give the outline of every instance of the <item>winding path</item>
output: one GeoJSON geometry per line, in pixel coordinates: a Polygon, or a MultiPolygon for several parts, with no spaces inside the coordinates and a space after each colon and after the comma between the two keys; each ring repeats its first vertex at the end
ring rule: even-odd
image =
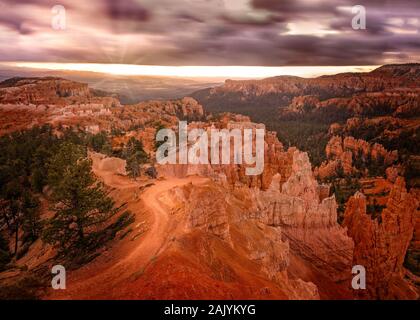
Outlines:
{"type": "MultiPolygon", "coordinates": [[[[51,299],[120,299],[124,286],[131,277],[147,266],[149,262],[161,253],[166,247],[169,231],[170,219],[167,211],[160,203],[159,196],[177,186],[182,186],[190,183],[199,184],[206,182],[207,178],[193,176],[183,179],[173,178],[166,180],[156,181],[154,185],[150,187],[140,195],[141,202],[128,202],[128,209],[138,217],[142,205],[146,206],[152,217],[149,228],[144,235],[130,245],[128,238],[123,245],[117,241],[113,247],[107,252],[106,257],[99,257],[92,262],[77,270],[68,272],[67,289],[62,291],[56,291],[50,290],[46,298],[51,299]]],[[[102,178],[105,184],[131,199],[138,192],[140,184],[127,178],[95,170],[95,174],[102,178]]],[[[136,219],[135,225],[140,220],[136,219]]]]}

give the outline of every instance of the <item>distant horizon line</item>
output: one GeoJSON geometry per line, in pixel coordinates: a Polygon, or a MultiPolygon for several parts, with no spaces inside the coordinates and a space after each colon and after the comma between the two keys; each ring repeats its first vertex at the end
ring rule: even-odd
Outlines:
{"type": "Polygon", "coordinates": [[[325,75],[330,75],[348,72],[369,72],[381,66],[382,65],[356,66],[281,66],[277,67],[269,66],[174,66],[152,65],[118,64],[86,63],[60,63],[38,62],[0,62],[0,65],[11,67],[48,70],[53,71],[62,71],[89,72],[102,73],[117,76],[151,76],[164,77],[187,78],[220,79],[261,79],[270,77],[281,76],[315,77],[325,75]]]}

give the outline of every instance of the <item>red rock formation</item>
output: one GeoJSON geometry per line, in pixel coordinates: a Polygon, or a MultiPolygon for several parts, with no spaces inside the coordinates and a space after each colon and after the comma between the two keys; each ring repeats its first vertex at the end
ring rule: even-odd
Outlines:
{"type": "MultiPolygon", "coordinates": [[[[265,132],[264,157],[264,169],[261,175],[257,176],[246,175],[245,169],[247,165],[223,164],[214,164],[192,165],[178,164],[158,166],[158,170],[162,176],[170,176],[183,177],[196,174],[210,176],[226,183],[234,187],[236,185],[244,185],[251,187],[266,189],[270,186],[273,176],[280,173],[284,183],[290,177],[293,154],[295,149],[291,148],[288,152],[284,152],[283,146],[279,141],[275,133],[267,131],[265,132]]],[[[225,114],[222,118],[216,121],[208,122],[194,122],[189,125],[189,129],[197,127],[207,130],[210,136],[210,128],[226,129],[230,130],[235,129],[265,129],[265,125],[253,123],[247,117],[230,114],[225,114]]],[[[231,151],[233,149],[233,141],[231,141],[232,145],[231,151]]],[[[209,163],[211,163],[210,158],[210,151],[209,154],[209,163]]]]}
{"type": "Polygon", "coordinates": [[[398,177],[400,173],[400,169],[402,169],[395,166],[391,166],[386,169],[386,176],[389,181],[393,183],[395,183],[395,182],[398,177]]]}
{"type": "Polygon", "coordinates": [[[353,238],[355,245],[352,264],[364,266],[366,270],[367,284],[366,291],[360,290],[359,295],[363,298],[394,299],[416,299],[418,294],[412,285],[404,279],[405,271],[403,264],[407,249],[413,236],[415,225],[414,219],[418,205],[418,199],[407,192],[403,178],[397,178],[388,200],[386,208],[382,211],[380,219],[373,220],[366,211],[366,197],[359,192],[348,201],[345,214],[344,224],[348,229],[348,234],[353,238]]]}
{"type": "MultiPolygon", "coordinates": [[[[145,127],[145,131],[156,128],[158,123],[170,128],[178,125],[179,119],[198,120],[204,118],[204,110],[195,99],[187,97],[179,100],[165,101],[153,101],[122,107],[119,101],[113,97],[94,96],[86,84],[55,78],[15,78],[0,83],[0,134],[8,133],[17,129],[25,129],[37,125],[42,125],[48,123],[54,126],[78,126],[90,132],[109,131],[113,128],[125,131],[145,127]]],[[[151,139],[155,139],[153,134],[151,139]]],[[[150,144],[154,146],[154,141],[150,144]]]]}
{"type": "Polygon", "coordinates": [[[365,159],[371,159],[375,161],[383,161],[383,164],[390,165],[398,159],[398,152],[396,151],[389,152],[381,145],[377,143],[371,144],[361,139],[356,139],[350,136],[346,137],[343,139],[338,136],[333,136],[328,143],[326,147],[326,153],[328,160],[322,163],[319,167],[315,169],[315,175],[321,179],[325,179],[336,175],[341,167],[344,174],[349,175],[358,171],[357,168],[353,168],[353,162],[359,158],[363,157],[365,159]]]}
{"type": "Polygon", "coordinates": [[[2,82],[0,85],[0,103],[12,103],[29,105],[27,104],[45,104],[49,103],[54,104],[63,104],[70,98],[89,98],[91,95],[87,84],[80,83],[58,78],[15,78],[2,82]]]}
{"type": "MultiPolygon", "coordinates": [[[[325,276],[336,283],[348,280],[350,276],[353,241],[347,237],[344,230],[337,224],[337,205],[334,197],[325,198],[321,200],[320,192],[321,188],[314,177],[307,154],[295,151],[293,157],[292,173],[288,179],[281,187],[281,193],[276,192],[277,187],[274,180],[272,188],[262,195],[260,200],[261,206],[258,210],[268,224],[281,227],[283,236],[289,240],[293,255],[299,257],[309,265],[314,272],[321,272],[325,276]]],[[[310,278],[315,284],[320,285],[319,279],[310,278]]]]}
{"type": "MultiPolygon", "coordinates": [[[[209,276],[216,279],[223,280],[218,286],[225,287],[226,292],[231,292],[231,298],[248,297],[256,297],[265,294],[267,298],[273,295],[279,297],[277,286],[283,293],[283,298],[298,299],[319,299],[319,294],[315,285],[300,279],[292,279],[288,278],[289,254],[289,247],[288,242],[283,241],[281,228],[268,225],[260,222],[250,215],[250,208],[256,208],[256,195],[248,188],[238,188],[234,190],[227,188],[216,182],[209,182],[203,185],[187,185],[183,187],[176,187],[160,198],[169,207],[173,215],[172,220],[177,222],[171,235],[179,240],[168,250],[173,256],[164,255],[160,260],[159,264],[164,265],[174,258],[190,260],[187,264],[190,272],[196,278],[190,279],[182,285],[177,282],[173,282],[173,289],[177,288],[175,297],[189,296],[186,287],[199,288],[201,282],[197,280],[201,274],[204,279],[209,276]],[[238,286],[250,285],[255,286],[259,282],[253,293],[247,291],[240,294],[234,288],[238,286]],[[197,244],[197,248],[191,249],[190,241],[197,244]],[[191,257],[194,257],[195,265],[191,264],[191,257]],[[261,281],[272,283],[262,285],[261,281]],[[227,259],[220,258],[227,255],[227,259]]],[[[146,270],[145,278],[149,278],[150,270],[146,270]]],[[[160,281],[153,285],[158,286],[160,281]]],[[[215,289],[211,286],[210,291],[215,289]]]]}
{"type": "Polygon", "coordinates": [[[415,116],[420,109],[420,96],[417,89],[396,90],[391,89],[385,91],[362,93],[356,93],[352,96],[343,98],[339,97],[332,98],[322,101],[317,101],[315,97],[301,96],[293,99],[291,104],[285,109],[280,112],[284,116],[310,114],[316,117],[320,117],[326,113],[332,118],[340,119],[343,113],[351,114],[353,116],[369,116],[384,113],[400,117],[406,117],[415,116]],[[385,105],[387,110],[383,110],[385,105]]]}
{"type": "MultiPolygon", "coordinates": [[[[314,177],[307,154],[292,148],[287,152],[273,149],[272,159],[284,159],[278,162],[268,162],[270,175],[267,179],[270,185],[266,188],[261,184],[249,185],[245,175],[241,176],[234,175],[223,182],[217,175],[224,175],[227,171],[218,171],[211,168],[207,175],[215,180],[214,184],[198,188],[183,187],[182,192],[173,191],[177,199],[174,212],[183,212],[187,220],[187,226],[192,230],[198,229],[218,237],[237,249],[238,244],[234,240],[239,233],[247,245],[246,256],[260,265],[266,275],[280,283],[285,283],[285,287],[292,292],[289,280],[285,280],[285,272],[297,281],[313,282],[321,288],[319,294],[325,298],[331,294],[336,298],[348,298],[352,294],[346,289],[350,280],[353,243],[337,222],[337,206],[334,197],[327,197],[325,187],[318,184],[314,177]],[[254,230],[256,226],[264,231],[266,237],[257,236],[254,230]],[[207,198],[208,193],[214,195],[211,199],[207,198]],[[247,231],[242,230],[246,224],[247,231]]],[[[299,282],[302,292],[306,292],[310,285],[299,282]]],[[[184,165],[184,174],[188,172],[188,166],[184,165]]],[[[171,166],[179,170],[181,166],[171,166]]]]}
{"type": "MultiPolygon", "coordinates": [[[[420,258],[419,260],[420,252],[420,210],[418,207],[414,214],[414,234],[406,254],[405,265],[408,269],[418,277],[420,277],[420,258]]],[[[420,189],[414,189],[414,188],[410,190],[410,194],[420,203],[420,189]]]]}
{"type": "Polygon", "coordinates": [[[191,228],[197,228],[202,229],[215,235],[230,243],[231,239],[229,228],[229,218],[227,212],[227,204],[225,200],[225,194],[218,189],[210,186],[199,188],[193,188],[190,186],[185,193],[185,211],[188,218],[188,226],[191,228]],[[213,197],[207,197],[210,193],[213,197]]]}
{"type": "Polygon", "coordinates": [[[151,101],[145,102],[135,105],[137,110],[141,110],[145,112],[152,113],[158,113],[176,116],[190,118],[188,119],[199,118],[204,115],[204,111],[201,105],[194,99],[189,97],[186,97],[179,100],[163,101],[151,101]]]}
{"type": "MultiPolygon", "coordinates": [[[[201,90],[192,95],[203,105],[212,107],[226,102],[233,106],[253,104],[256,99],[270,106],[282,108],[291,103],[290,109],[286,110],[287,113],[292,112],[301,113],[305,108],[314,110],[314,112],[325,112],[325,107],[329,107],[328,112],[337,113],[341,118],[344,110],[350,110],[356,114],[369,112],[385,103],[395,112],[401,105],[410,105],[409,109],[413,109],[413,102],[418,107],[419,96],[417,90],[410,90],[418,86],[419,72],[420,68],[418,64],[411,65],[385,66],[368,73],[349,73],[306,79],[297,77],[285,76],[274,77],[260,80],[227,80],[223,86],[201,90]],[[393,91],[389,94],[376,96],[375,93],[385,91],[393,91]],[[401,92],[400,88],[409,88],[410,92],[401,92]],[[360,99],[347,98],[354,95],[360,95],[360,99]],[[292,99],[300,96],[300,97],[292,103],[292,99]],[[318,97],[322,102],[317,101],[318,97]]],[[[227,105],[224,110],[232,110],[227,105]]]]}
{"type": "MultiPolygon", "coordinates": [[[[194,173],[211,177],[226,188],[225,196],[215,191],[210,193],[229,199],[231,192],[245,204],[244,212],[237,219],[242,220],[244,215],[249,219],[254,219],[268,226],[281,229],[282,236],[290,242],[293,256],[298,258],[311,270],[311,274],[322,274],[329,279],[329,285],[325,285],[322,294],[326,296],[326,290],[333,290],[338,298],[351,296],[345,287],[338,284],[350,279],[353,244],[351,240],[337,222],[337,206],[334,197],[328,197],[328,188],[319,185],[314,177],[307,154],[292,148],[285,152],[275,136],[270,134],[266,136],[265,169],[261,177],[246,176],[242,165],[226,165],[222,166],[214,165],[205,166],[181,165],[167,165],[158,168],[162,175],[167,175],[169,170],[179,177],[194,173]],[[197,168],[193,172],[192,167],[197,168]]],[[[192,218],[195,222],[190,224],[205,230],[216,230],[217,235],[224,239],[229,239],[226,235],[228,231],[226,220],[214,213],[213,209],[203,209],[201,204],[191,198],[186,198],[185,203],[192,202],[199,210],[201,219],[192,218]],[[204,212],[210,212],[211,217],[204,212]],[[214,221],[214,226],[208,221],[214,221]]],[[[229,128],[235,127],[242,128],[256,125],[246,122],[229,122],[229,128]]],[[[319,284],[326,281],[324,277],[308,276],[304,280],[319,284]]],[[[218,212],[226,212],[225,207],[215,203],[218,212]]],[[[299,273],[295,270],[290,270],[294,275],[299,273]]],[[[203,205],[206,206],[207,202],[203,200],[203,205]]],[[[227,202],[235,201],[231,199],[227,202]]]]}
{"type": "MultiPolygon", "coordinates": [[[[168,241],[153,261],[127,284],[125,291],[117,293],[126,298],[280,298],[284,299],[349,298],[352,294],[349,290],[352,263],[364,264],[368,269],[369,297],[413,297],[410,285],[402,280],[405,271],[402,265],[407,248],[410,243],[417,250],[419,237],[414,233],[413,211],[417,207],[416,197],[407,194],[401,179],[397,179],[380,223],[371,220],[367,214],[365,200],[357,195],[349,202],[346,214],[346,225],[351,239],[337,222],[337,206],[334,196],[329,198],[329,188],[318,184],[312,171],[308,155],[293,148],[286,151],[273,132],[265,132],[265,162],[263,174],[259,176],[246,176],[244,165],[176,165],[159,167],[159,175],[183,177],[190,175],[206,176],[213,180],[203,185],[176,187],[160,195],[158,200],[168,212],[168,241]]],[[[112,126],[130,132],[114,140],[114,146],[124,142],[132,136],[141,137],[148,151],[152,152],[157,123],[176,129],[179,118],[192,118],[191,128],[259,128],[265,126],[253,123],[245,116],[226,114],[219,119],[212,117],[204,118],[204,110],[193,98],[164,102],[156,101],[121,107],[110,100],[97,101],[100,105],[92,104],[92,97],[82,86],[78,89],[66,83],[55,83],[53,79],[53,84],[24,82],[15,87],[20,100],[40,102],[36,93],[28,95],[29,90],[56,90],[53,107],[25,105],[28,115],[20,125],[24,127],[39,123],[92,126],[100,130],[110,130],[112,126]],[[59,106],[62,101],[67,103],[69,98],[75,100],[71,106],[59,106]]],[[[362,140],[334,137],[327,146],[327,154],[332,161],[324,166],[336,171],[338,162],[346,173],[352,172],[352,158],[359,153],[392,158],[382,146],[368,144],[362,140]]],[[[305,90],[312,91],[312,81],[291,77],[265,81],[262,88],[258,82],[226,82],[226,86],[240,89],[246,96],[271,94],[281,90],[300,92],[303,84],[305,90]]],[[[318,77],[316,85],[339,94],[347,93],[349,86],[372,90],[403,82],[410,83],[411,79],[403,76],[373,84],[355,75],[343,75],[339,84],[328,77],[318,77]]],[[[94,154],[94,168],[106,178],[114,172],[124,175],[124,161],[94,154]]],[[[319,103],[314,97],[309,96],[294,101],[296,108],[307,108],[319,103]]],[[[10,99],[10,88],[5,88],[2,98],[10,99]]],[[[128,188],[120,193],[126,195],[134,190],[128,188]]],[[[136,201],[138,189],[134,187],[136,201]]]]}
{"type": "Polygon", "coordinates": [[[333,136],[328,143],[326,147],[326,155],[329,160],[322,163],[319,167],[315,169],[315,175],[321,179],[324,179],[330,177],[334,177],[338,173],[340,169],[347,175],[352,174],[355,170],[352,165],[353,161],[353,156],[352,152],[345,149],[345,144],[343,147],[343,139],[338,136],[333,136]]]}

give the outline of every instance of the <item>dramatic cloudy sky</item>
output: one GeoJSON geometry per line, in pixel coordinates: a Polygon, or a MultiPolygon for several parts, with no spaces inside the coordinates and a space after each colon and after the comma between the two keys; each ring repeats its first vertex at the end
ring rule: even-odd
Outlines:
{"type": "Polygon", "coordinates": [[[130,0],[0,0],[0,61],[15,61],[99,63],[117,63],[147,65],[197,66],[232,65],[239,66],[317,66],[376,65],[392,62],[420,61],[420,0],[329,0],[130,0]],[[358,4],[365,5],[367,12],[367,30],[353,30],[351,26],[352,14],[351,7],[358,4]],[[51,27],[52,7],[59,4],[66,8],[66,30],[55,30],[51,27]]]}

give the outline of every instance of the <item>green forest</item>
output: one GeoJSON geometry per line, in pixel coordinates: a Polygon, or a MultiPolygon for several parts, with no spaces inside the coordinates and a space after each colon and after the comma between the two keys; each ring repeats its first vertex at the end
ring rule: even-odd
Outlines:
{"type": "MultiPolygon", "coordinates": [[[[73,264],[82,264],[93,257],[89,255],[115,236],[116,232],[133,221],[132,213],[124,210],[124,206],[117,207],[102,183],[96,179],[92,171],[92,162],[88,156],[88,150],[98,151],[113,154],[109,138],[106,133],[90,134],[80,131],[62,128],[55,130],[48,125],[27,130],[0,137],[0,231],[0,270],[4,270],[12,261],[25,255],[31,245],[39,238],[57,248],[58,259],[70,259],[73,264]],[[43,204],[55,214],[49,218],[41,218],[43,204]],[[10,246],[7,240],[13,239],[14,246],[10,246]]],[[[148,160],[140,141],[132,138],[120,152],[120,156],[126,158],[132,176],[139,174],[138,166],[148,160]]]]}

